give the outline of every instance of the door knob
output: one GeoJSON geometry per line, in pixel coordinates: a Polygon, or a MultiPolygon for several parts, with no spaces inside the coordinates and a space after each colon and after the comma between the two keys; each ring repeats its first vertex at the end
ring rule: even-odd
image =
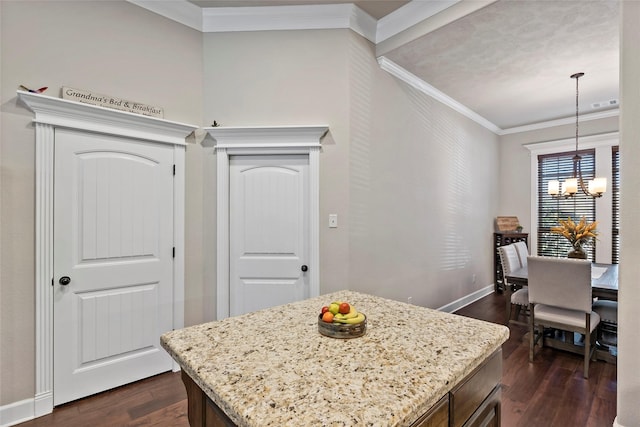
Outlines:
{"type": "Polygon", "coordinates": [[[70,277],[66,276],[64,276],[59,279],[59,284],[65,286],[67,286],[71,281],[70,277]]]}
{"type": "Polygon", "coordinates": [[[301,268],[302,271],[305,272],[308,270],[308,266],[306,265],[302,265],[301,268]]]}

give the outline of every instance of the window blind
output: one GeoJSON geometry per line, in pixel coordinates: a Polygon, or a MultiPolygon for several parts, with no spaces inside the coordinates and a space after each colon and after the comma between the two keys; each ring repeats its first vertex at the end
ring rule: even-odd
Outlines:
{"type": "MultiPolygon", "coordinates": [[[[537,230],[538,256],[546,256],[565,257],[571,248],[567,239],[560,235],[551,233],[551,228],[559,225],[559,220],[570,217],[576,221],[584,216],[589,223],[595,221],[595,200],[591,197],[584,194],[579,190],[577,194],[570,198],[554,198],[547,194],[548,181],[553,180],[558,180],[562,182],[567,179],[573,177],[573,159],[575,151],[570,152],[538,155],[538,226],[537,230]]],[[[595,172],[595,149],[578,151],[582,158],[581,165],[582,175],[586,185],[587,181],[594,178],[595,172]]],[[[584,248],[588,255],[588,259],[595,260],[595,242],[584,248]]]]}
{"type": "Polygon", "coordinates": [[[620,221],[620,163],[619,146],[612,146],[612,182],[611,186],[612,196],[612,264],[619,264],[620,248],[620,237],[619,233],[620,221]]]}

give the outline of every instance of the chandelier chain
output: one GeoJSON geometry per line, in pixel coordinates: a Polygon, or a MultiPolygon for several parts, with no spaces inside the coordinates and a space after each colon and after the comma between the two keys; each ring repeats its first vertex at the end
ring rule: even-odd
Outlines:
{"type": "Polygon", "coordinates": [[[576,108],[575,149],[575,153],[573,157],[573,178],[565,181],[561,188],[559,180],[550,180],[548,184],[548,193],[553,197],[560,197],[567,198],[572,197],[577,194],[578,189],[582,191],[585,195],[596,198],[601,196],[606,190],[606,178],[595,178],[589,181],[589,187],[586,186],[582,175],[581,166],[581,162],[582,158],[579,153],[579,84],[578,80],[585,74],[581,72],[569,76],[576,79],[576,98],[575,102],[576,108]]]}
{"type": "Polygon", "coordinates": [[[579,135],[578,131],[579,115],[579,104],[578,99],[579,101],[578,81],[581,76],[582,73],[577,73],[579,74],[575,74],[576,84],[576,124],[575,141],[575,145],[576,155],[578,151],[578,141],[579,135]]]}

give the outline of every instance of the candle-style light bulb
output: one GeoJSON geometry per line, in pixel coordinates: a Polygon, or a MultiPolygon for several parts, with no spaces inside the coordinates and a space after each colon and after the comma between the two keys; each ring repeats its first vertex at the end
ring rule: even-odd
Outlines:
{"type": "Polygon", "coordinates": [[[605,192],[606,190],[606,178],[594,178],[593,180],[589,181],[588,187],[589,193],[594,194],[601,194],[605,192]]]}
{"type": "Polygon", "coordinates": [[[569,178],[571,179],[567,179],[564,183],[564,189],[563,193],[569,194],[573,194],[577,193],[578,184],[577,183],[577,179],[575,178],[569,178]]]}

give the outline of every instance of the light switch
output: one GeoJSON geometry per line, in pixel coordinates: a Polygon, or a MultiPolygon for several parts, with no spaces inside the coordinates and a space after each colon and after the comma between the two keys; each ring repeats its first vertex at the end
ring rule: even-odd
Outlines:
{"type": "Polygon", "coordinates": [[[337,214],[330,214],[329,217],[329,228],[337,228],[338,226],[338,219],[337,214]]]}

